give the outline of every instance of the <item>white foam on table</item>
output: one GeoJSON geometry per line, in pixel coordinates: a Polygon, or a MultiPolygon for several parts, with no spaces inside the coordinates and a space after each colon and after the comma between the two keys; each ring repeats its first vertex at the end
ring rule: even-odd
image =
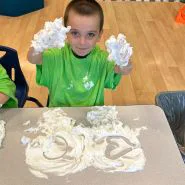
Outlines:
{"type": "Polygon", "coordinates": [[[71,174],[81,171],[91,166],[97,169],[108,173],[111,172],[133,172],[143,170],[146,161],[143,150],[137,137],[139,136],[141,130],[147,129],[143,127],[132,130],[127,124],[120,121],[117,116],[118,114],[116,107],[108,106],[104,106],[102,107],[93,107],[92,110],[87,113],[87,119],[90,125],[89,128],[82,123],[76,123],[76,120],[68,116],[61,108],[57,108],[44,112],[41,118],[38,120],[37,125],[38,130],[35,135],[27,145],[25,150],[26,162],[29,166],[30,172],[40,178],[48,178],[49,174],[60,176],[71,174]]]}
{"type": "Polygon", "coordinates": [[[6,122],[2,120],[0,120],[0,147],[1,149],[3,138],[4,140],[5,134],[5,126],[6,122]]]}

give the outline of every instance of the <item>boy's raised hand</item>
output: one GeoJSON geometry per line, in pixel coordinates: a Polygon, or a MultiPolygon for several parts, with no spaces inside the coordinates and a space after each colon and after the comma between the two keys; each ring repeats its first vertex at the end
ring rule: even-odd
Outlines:
{"type": "Polygon", "coordinates": [[[125,35],[121,34],[119,34],[117,38],[117,39],[112,35],[105,43],[105,44],[107,48],[108,54],[109,52],[108,60],[112,61],[112,60],[114,61],[116,65],[115,68],[115,72],[123,75],[127,75],[131,72],[132,68],[132,66],[131,62],[129,62],[131,56],[133,52],[133,50],[129,43],[126,40],[126,39],[125,35]]]}
{"type": "Polygon", "coordinates": [[[57,18],[52,22],[45,22],[44,28],[34,35],[34,39],[32,41],[31,47],[33,47],[35,53],[33,54],[38,54],[49,48],[60,48],[64,47],[65,44],[66,34],[71,28],[70,26],[66,27],[63,26],[63,22],[62,18],[57,18]]]}
{"type": "Polygon", "coordinates": [[[35,64],[42,64],[42,52],[47,49],[50,48],[60,48],[64,47],[65,43],[66,35],[69,31],[71,27],[70,26],[66,27],[63,26],[63,22],[62,18],[57,18],[52,22],[45,22],[44,28],[34,35],[34,39],[30,42],[32,43],[27,56],[29,62],[35,64]]]}

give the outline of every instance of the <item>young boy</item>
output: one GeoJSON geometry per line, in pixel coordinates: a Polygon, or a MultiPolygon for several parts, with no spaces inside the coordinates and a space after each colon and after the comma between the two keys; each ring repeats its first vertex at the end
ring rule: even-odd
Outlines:
{"type": "Polygon", "coordinates": [[[10,79],[7,74],[5,69],[4,69],[1,64],[0,67],[0,105],[4,108],[13,108],[18,106],[17,103],[17,99],[15,97],[15,92],[16,88],[15,85],[10,79]]]}
{"type": "Polygon", "coordinates": [[[125,75],[129,74],[132,68],[130,63],[125,67],[121,69],[112,62],[108,62],[108,53],[100,49],[96,44],[99,40],[101,38],[104,20],[102,7],[95,1],[93,0],[72,0],[67,6],[64,17],[64,26],[71,26],[71,29],[67,36],[68,43],[66,43],[64,47],[60,49],[57,48],[49,49],[37,55],[33,55],[34,49],[30,48],[28,55],[28,60],[32,63],[37,65],[37,71],[36,80],[38,84],[48,87],[49,91],[49,107],[64,106],[85,106],[104,105],[104,88],[115,89],[121,79],[121,75],[125,75]]]}

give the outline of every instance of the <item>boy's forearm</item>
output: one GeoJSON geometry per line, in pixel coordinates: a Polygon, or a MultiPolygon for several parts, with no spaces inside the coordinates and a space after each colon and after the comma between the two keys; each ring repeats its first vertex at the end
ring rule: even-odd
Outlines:
{"type": "Polygon", "coordinates": [[[42,64],[42,53],[36,54],[35,56],[34,52],[34,48],[32,47],[30,47],[28,52],[27,57],[28,61],[33,64],[42,64]]]}
{"type": "Polygon", "coordinates": [[[7,102],[9,98],[8,96],[2,93],[0,93],[0,104],[3,104],[7,102]]]}
{"type": "Polygon", "coordinates": [[[115,64],[114,71],[115,73],[123,75],[129,75],[131,73],[133,66],[132,68],[132,63],[129,62],[128,65],[122,68],[120,66],[116,65],[115,64]]]}

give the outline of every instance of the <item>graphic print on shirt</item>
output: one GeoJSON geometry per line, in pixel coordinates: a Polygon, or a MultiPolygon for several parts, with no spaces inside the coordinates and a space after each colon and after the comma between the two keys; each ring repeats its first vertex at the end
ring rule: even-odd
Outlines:
{"type": "Polygon", "coordinates": [[[72,82],[72,80],[67,88],[67,90],[71,90],[74,86],[72,82]]]}
{"type": "Polygon", "coordinates": [[[85,89],[90,90],[94,85],[93,81],[89,81],[88,76],[88,74],[86,74],[86,75],[83,79],[83,84],[85,89]]]}

